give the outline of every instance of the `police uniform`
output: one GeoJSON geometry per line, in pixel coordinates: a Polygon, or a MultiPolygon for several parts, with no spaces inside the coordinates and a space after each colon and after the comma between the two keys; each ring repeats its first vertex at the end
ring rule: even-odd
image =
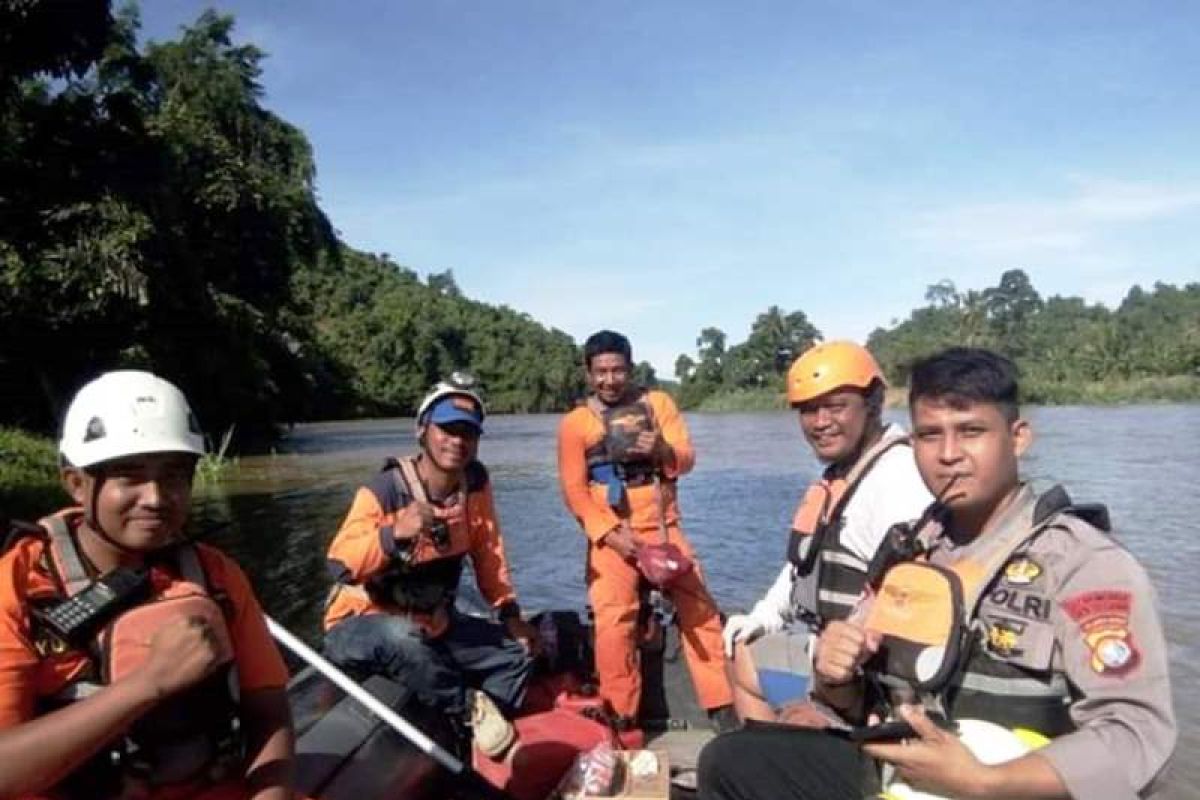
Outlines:
{"type": "MultiPolygon", "coordinates": [[[[1177,732],[1171,703],[1167,650],[1153,587],[1143,567],[1112,535],[1067,512],[1011,556],[983,594],[977,616],[978,643],[950,693],[950,712],[960,718],[982,718],[1012,727],[1031,727],[1054,738],[1038,752],[1053,765],[1073,797],[1095,800],[1144,797],[1164,767],[1174,747],[1177,732]]],[[[986,537],[1000,536],[1006,527],[1031,528],[1038,498],[1026,484],[986,537]]],[[[948,566],[969,557],[986,544],[985,536],[961,547],[942,536],[929,556],[930,563],[948,566]]]]}
{"type": "MultiPolygon", "coordinates": [[[[1011,727],[1032,728],[1052,737],[1037,753],[1052,765],[1072,797],[1082,800],[1126,800],[1153,797],[1176,740],[1177,732],[1171,703],[1167,648],[1150,581],[1143,568],[1112,536],[1067,508],[1040,519],[1039,497],[1024,485],[985,534],[959,546],[947,534],[933,537],[928,562],[967,575],[964,564],[986,563],[998,540],[1018,542],[992,574],[981,577],[969,644],[963,652],[964,662],[940,696],[951,718],[979,718],[1011,727]]],[[[798,734],[790,740],[777,732],[754,729],[717,739],[701,754],[701,798],[858,797],[866,785],[854,766],[853,745],[829,735],[798,734]],[[851,765],[836,772],[821,768],[820,763],[851,765]]]]}

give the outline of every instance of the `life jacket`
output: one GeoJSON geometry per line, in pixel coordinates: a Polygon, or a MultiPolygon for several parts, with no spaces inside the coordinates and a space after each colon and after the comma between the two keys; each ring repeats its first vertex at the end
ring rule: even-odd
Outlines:
{"type": "MultiPolygon", "coordinates": [[[[460,521],[434,532],[427,543],[424,536],[407,544],[383,572],[369,579],[362,585],[338,584],[332,589],[330,601],[340,592],[364,592],[373,602],[391,613],[441,616],[454,604],[466,556],[471,548],[467,510],[468,495],[483,489],[488,481],[487,469],[476,461],[468,465],[460,479],[458,491],[449,500],[450,504],[461,504],[464,512],[460,521]]],[[[371,488],[384,514],[393,514],[412,502],[430,503],[429,499],[416,467],[417,455],[399,459],[389,459],[371,488]]],[[[392,525],[381,527],[380,536],[390,539],[393,535],[392,525]]]]}
{"type": "MultiPolygon", "coordinates": [[[[242,766],[246,752],[239,714],[239,681],[232,659],[201,682],[162,701],[135,722],[126,733],[65,779],[59,790],[68,797],[108,796],[129,780],[155,786],[224,779],[242,766]]],[[[147,599],[115,613],[79,651],[88,663],[56,696],[40,700],[42,714],[84,698],[130,675],[144,665],[152,636],[163,624],[181,617],[205,617],[224,651],[232,655],[233,647],[226,618],[233,612],[221,604],[228,600],[211,589],[195,546],[187,544],[174,547],[175,567],[181,579],[174,580],[164,589],[152,589],[147,599]]],[[[93,582],[67,520],[60,514],[41,519],[35,532],[27,529],[23,535],[38,535],[46,540],[44,565],[62,589],[60,597],[30,599],[42,606],[58,604],[85,590],[93,582]]],[[[36,614],[31,614],[31,633],[37,651],[45,658],[74,648],[40,625],[36,614]]]]}
{"type": "Polygon", "coordinates": [[[616,510],[622,508],[626,500],[625,488],[648,485],[664,478],[658,465],[646,457],[629,455],[629,451],[640,433],[656,431],[657,427],[653,411],[646,392],[642,391],[630,402],[608,407],[592,394],[584,404],[597,417],[604,427],[604,437],[585,452],[589,481],[606,485],[608,505],[616,510]]]}
{"type": "MultiPolygon", "coordinates": [[[[910,695],[913,690],[941,707],[953,717],[983,719],[1011,728],[1024,728],[1052,737],[1074,730],[1068,711],[1073,698],[1065,675],[1051,668],[1048,657],[1039,669],[1023,667],[1004,655],[1003,642],[996,642],[997,629],[988,630],[979,617],[982,602],[1003,577],[1019,577],[1030,561],[1024,556],[1039,537],[1052,530],[1087,526],[1109,532],[1107,509],[1100,505],[1075,505],[1059,485],[1040,496],[1026,525],[1012,519],[988,533],[970,557],[945,566],[920,559],[891,567],[871,603],[864,626],[883,634],[879,650],[864,668],[885,688],[910,695]]],[[[926,547],[935,546],[940,530],[932,530],[926,547]]]]}
{"type": "Polygon", "coordinates": [[[795,515],[789,537],[787,556],[794,570],[792,606],[798,617],[818,631],[830,621],[845,619],[853,609],[863,589],[869,564],[843,544],[841,536],[845,523],[844,513],[859,486],[884,454],[895,446],[910,446],[909,436],[885,435],[863,452],[844,478],[824,477],[809,487],[795,515]]]}

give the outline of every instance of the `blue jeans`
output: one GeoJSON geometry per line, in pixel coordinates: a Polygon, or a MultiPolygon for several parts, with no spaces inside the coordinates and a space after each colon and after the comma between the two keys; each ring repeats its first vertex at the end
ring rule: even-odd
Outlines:
{"type": "Polygon", "coordinates": [[[452,610],[448,629],[438,638],[428,638],[406,618],[383,613],[348,617],[339,622],[325,634],[324,649],[325,656],[351,675],[361,679],[375,673],[408,686],[422,703],[453,715],[465,712],[467,687],[480,689],[488,694],[508,717],[521,706],[534,663],[520,643],[508,636],[505,626],[485,619],[464,615],[452,610]]]}

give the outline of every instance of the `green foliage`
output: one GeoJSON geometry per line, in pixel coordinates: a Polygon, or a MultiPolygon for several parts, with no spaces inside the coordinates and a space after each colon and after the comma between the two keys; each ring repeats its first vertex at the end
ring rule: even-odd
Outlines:
{"type": "Polygon", "coordinates": [[[228,476],[238,466],[238,459],[230,455],[230,450],[236,426],[231,425],[222,436],[219,444],[215,449],[209,441],[204,455],[197,461],[195,473],[196,480],[201,486],[215,484],[228,476]]]}
{"type": "Polygon", "coordinates": [[[10,88],[14,82],[29,74],[44,73],[57,77],[83,74],[104,50],[112,20],[107,0],[84,0],[67,4],[57,0],[0,0],[0,93],[10,88]]]}
{"type": "Polygon", "coordinates": [[[569,335],[542,327],[526,314],[465,299],[459,292],[448,272],[422,283],[414,272],[393,263],[387,255],[370,255],[344,249],[334,258],[321,259],[314,267],[296,271],[294,293],[309,310],[317,332],[315,344],[325,352],[336,354],[349,382],[334,395],[318,399],[323,408],[348,408],[354,415],[411,414],[430,385],[454,370],[467,368],[481,381],[490,410],[499,411],[544,411],[564,409],[583,391],[578,349],[569,335]]]}
{"type": "Polygon", "coordinates": [[[786,313],[775,305],[757,317],[745,342],[727,348],[725,332],[711,327],[703,329],[697,340],[697,361],[682,353],[675,362],[675,374],[680,383],[678,398],[682,407],[709,410],[754,410],[776,407],[776,397],[782,394],[784,376],[793,359],[822,336],[802,311],[786,313]]]}
{"type": "Polygon", "coordinates": [[[253,45],[233,42],[233,18],[206,11],[175,40],[138,47],[136,11],[127,8],[113,17],[106,2],[62,5],[34,0],[0,0],[0,377],[7,390],[0,422],[50,431],[74,389],[102,370],[120,367],[151,368],[183,387],[209,431],[227,430],[234,424],[249,437],[270,432],[277,423],[309,418],[410,412],[427,387],[454,368],[469,368],[482,378],[492,409],[503,411],[565,409],[582,388],[574,342],[565,333],[547,330],[524,314],[464,299],[449,270],[422,281],[384,257],[357,253],[339,242],[316,201],[312,151],[302,132],[261,105],[261,52],[253,45]]]}
{"type": "Polygon", "coordinates": [[[1027,397],[1032,402],[1105,402],[1190,396],[1192,381],[1200,372],[1200,283],[1179,288],[1158,282],[1150,293],[1135,285],[1115,312],[1075,297],[1040,297],[1022,270],[1005,271],[996,287],[960,292],[947,280],[928,288],[926,306],[914,310],[907,321],[873,332],[867,342],[894,386],[906,383],[913,361],[945,347],[960,344],[990,347],[1014,359],[1020,368],[1027,397]],[[1172,376],[1184,376],[1179,380],[1160,380],[1172,376]]]}
{"type": "Polygon", "coordinates": [[[707,396],[693,410],[704,412],[741,412],[779,410],[787,408],[786,396],[781,388],[735,388],[719,390],[707,396]]]}
{"type": "Polygon", "coordinates": [[[35,520],[67,504],[68,499],[61,487],[58,476],[56,447],[50,440],[30,435],[15,429],[0,427],[0,522],[12,519],[35,520]]]}

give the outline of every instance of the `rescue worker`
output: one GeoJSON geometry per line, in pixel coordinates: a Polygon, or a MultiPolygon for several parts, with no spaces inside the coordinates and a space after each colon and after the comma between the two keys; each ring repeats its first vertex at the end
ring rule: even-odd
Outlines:
{"type": "Polygon", "coordinates": [[[173,384],[144,371],[117,371],[104,374],[81,388],[68,408],[59,445],[62,483],[75,505],[11,535],[0,566],[0,797],[140,798],[289,799],[294,737],[284,688],[288,675],[245,575],[233,561],[215,549],[183,540],[195,466],[204,449],[202,435],[183,395],[173,384]]]}
{"type": "Polygon", "coordinates": [[[845,736],[823,731],[754,727],[714,740],[701,754],[701,798],[859,798],[878,789],[880,763],[913,788],[945,797],[1126,799],[1152,797],[1178,736],[1171,705],[1166,644],[1147,573],[1110,533],[1103,506],[1076,506],[1059,486],[1039,496],[1018,476],[1018,459],[1032,443],[1032,426],[1019,415],[1016,370],[1007,359],[982,349],[953,348],[918,362],[911,372],[910,402],[915,458],[926,485],[944,503],[930,524],[912,529],[873,596],[848,619],[830,623],[816,644],[816,692],[852,724],[891,716],[910,727],[907,731],[858,730],[852,736],[885,735],[884,740],[858,747],[845,736]],[[984,765],[955,733],[938,724],[927,708],[958,718],[1041,732],[1051,741],[1012,760],[984,765]]]}
{"type": "MultiPolygon", "coordinates": [[[[637,642],[640,570],[636,564],[649,545],[667,544],[679,549],[673,563],[694,562],[695,555],[681,528],[675,481],[693,468],[695,457],[687,428],[672,399],[665,392],[641,389],[631,381],[632,353],[629,341],[619,333],[603,330],[588,338],[584,347],[584,365],[591,396],[561,420],[558,437],[559,480],[566,504],[588,537],[587,580],[590,600],[595,616],[595,651],[600,693],[613,709],[620,727],[633,727],[638,713],[641,688],[637,642]]],[[[732,722],[731,691],[723,669],[720,615],[696,568],[674,577],[666,590],[676,606],[684,652],[699,702],[718,728],[732,722]]]]}
{"type": "Polygon", "coordinates": [[[499,758],[511,749],[515,734],[509,718],[522,704],[537,642],[536,630],[522,619],[509,571],[488,473],[476,457],[486,409],[469,376],[457,373],[447,382],[439,383],[421,402],[416,418],[419,453],[387,461],[366,486],[361,486],[327,553],[327,563],[335,583],[325,615],[325,651],[328,658],[357,677],[380,674],[411,686],[418,700],[472,726],[476,746],[488,756],[499,758]],[[495,612],[497,621],[466,615],[454,608],[464,560],[469,557],[480,590],[495,612]]]}
{"type": "Polygon", "coordinates": [[[918,474],[906,432],[898,425],[885,425],[882,416],[886,383],[874,357],[864,348],[849,341],[832,341],[815,345],[794,361],[787,374],[787,401],[798,413],[801,430],[817,459],[826,465],[821,479],[808,488],[795,514],[790,540],[789,557],[770,589],[748,614],[731,615],[723,630],[737,712],[742,719],[803,721],[808,712],[804,706],[810,670],[808,650],[811,638],[825,622],[845,618],[862,589],[867,567],[890,525],[916,518],[931,499],[918,474]]]}

